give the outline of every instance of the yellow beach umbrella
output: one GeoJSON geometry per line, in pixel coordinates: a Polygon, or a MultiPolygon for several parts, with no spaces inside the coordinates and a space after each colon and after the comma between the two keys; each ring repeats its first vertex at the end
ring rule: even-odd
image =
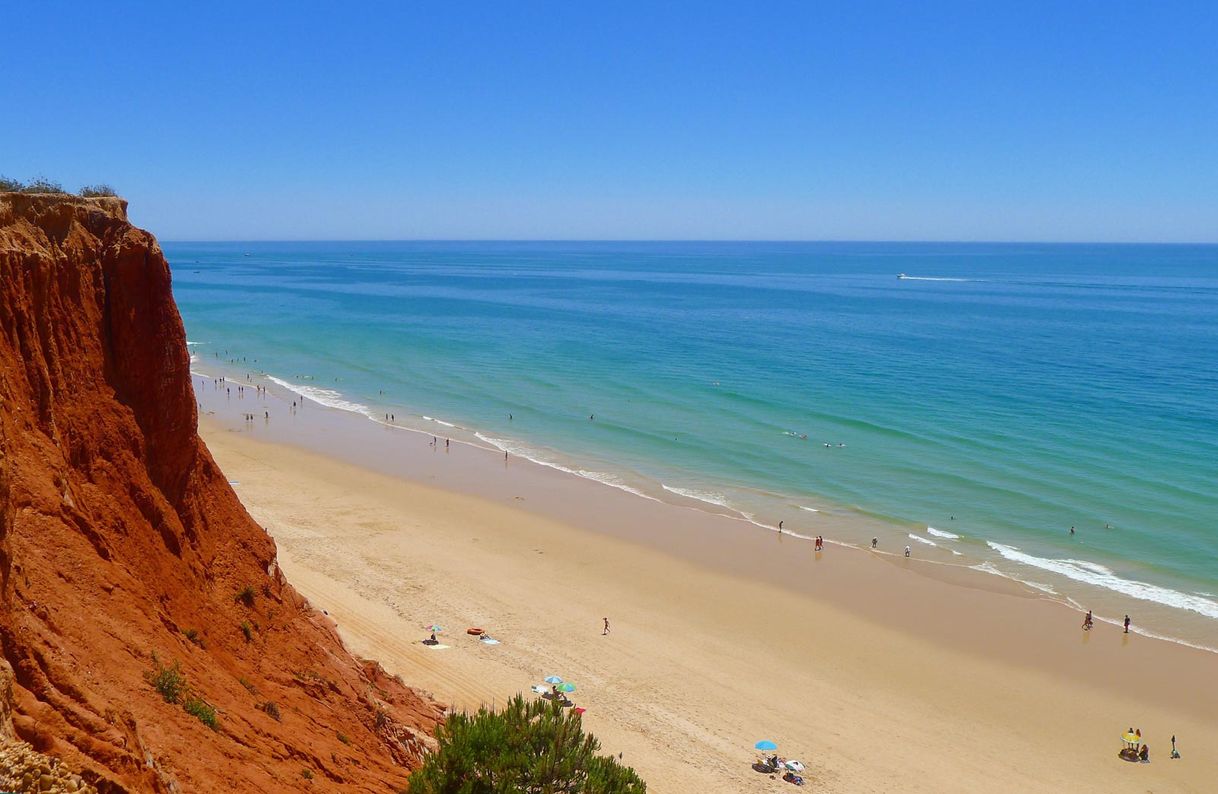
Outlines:
{"type": "Polygon", "coordinates": [[[1123,741],[1128,744],[1139,744],[1140,738],[1135,733],[1129,732],[1125,732],[1122,737],[1123,741]]]}

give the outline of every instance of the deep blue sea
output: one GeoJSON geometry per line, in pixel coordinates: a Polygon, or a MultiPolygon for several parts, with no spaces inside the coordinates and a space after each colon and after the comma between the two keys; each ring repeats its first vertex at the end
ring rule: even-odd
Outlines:
{"type": "Polygon", "coordinates": [[[845,243],[611,243],[328,242],[322,243],[166,243],[176,296],[199,367],[242,366],[272,375],[280,384],[333,406],[452,432],[656,498],[699,500],[709,509],[739,513],[757,524],[813,536],[830,516],[856,518],[868,529],[842,541],[861,546],[880,533],[886,547],[913,546],[918,554],[1015,578],[1112,618],[1132,611],[1147,630],[1218,648],[1218,246],[845,243]]]}

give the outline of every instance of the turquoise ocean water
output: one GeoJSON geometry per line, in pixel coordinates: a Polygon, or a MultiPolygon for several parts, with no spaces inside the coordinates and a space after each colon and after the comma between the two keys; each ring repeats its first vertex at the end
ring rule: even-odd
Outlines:
{"type": "Polygon", "coordinates": [[[1214,649],[1218,639],[1218,246],[832,243],[334,243],[165,243],[177,298],[199,368],[245,365],[315,400],[376,417],[393,410],[399,422],[457,434],[652,497],[684,501],[811,536],[829,514],[860,519],[882,535],[887,548],[910,543],[920,555],[1019,579],[1111,618],[1132,611],[1147,630],[1214,649]]]}

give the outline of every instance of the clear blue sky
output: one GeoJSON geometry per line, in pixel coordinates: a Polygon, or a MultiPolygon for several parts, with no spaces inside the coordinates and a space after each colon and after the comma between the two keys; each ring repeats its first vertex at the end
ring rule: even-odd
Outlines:
{"type": "Polygon", "coordinates": [[[550,3],[7,3],[0,16],[0,173],[20,179],[45,174],[71,187],[108,180],[130,199],[132,219],[166,239],[475,238],[1117,240],[1218,241],[1218,2],[1009,2],[585,3],[550,3]]]}

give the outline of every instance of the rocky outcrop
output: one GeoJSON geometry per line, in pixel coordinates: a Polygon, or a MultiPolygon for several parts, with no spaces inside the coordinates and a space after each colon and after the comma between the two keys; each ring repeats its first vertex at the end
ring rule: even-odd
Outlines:
{"type": "Polygon", "coordinates": [[[331,628],[279,574],[273,540],[248,516],[198,436],[184,330],[171,293],[169,268],[153,236],[128,224],[124,200],[0,193],[0,652],[12,670],[11,695],[0,711],[15,737],[72,768],[100,791],[397,791],[428,742],[441,712],[434,702],[387,676],[377,665],[353,659],[331,628]]]}

